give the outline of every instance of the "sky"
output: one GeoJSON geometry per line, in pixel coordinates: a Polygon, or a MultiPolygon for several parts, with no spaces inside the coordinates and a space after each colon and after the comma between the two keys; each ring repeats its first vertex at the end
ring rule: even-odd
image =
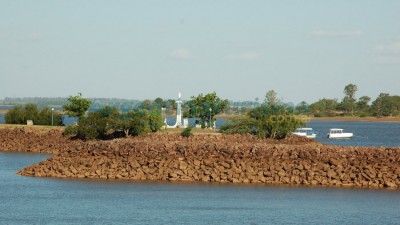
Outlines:
{"type": "Polygon", "coordinates": [[[282,101],[297,103],[304,101],[311,103],[323,98],[342,99],[344,86],[351,83],[358,86],[356,97],[369,96],[374,100],[381,92],[400,96],[400,0],[337,0],[333,1],[305,0],[150,0],[143,1],[131,0],[108,1],[104,0],[0,0],[0,99],[7,97],[66,97],[80,93],[85,97],[139,99],[176,98],[180,91],[183,99],[215,91],[222,98],[237,101],[263,99],[267,90],[275,90],[282,101]]]}

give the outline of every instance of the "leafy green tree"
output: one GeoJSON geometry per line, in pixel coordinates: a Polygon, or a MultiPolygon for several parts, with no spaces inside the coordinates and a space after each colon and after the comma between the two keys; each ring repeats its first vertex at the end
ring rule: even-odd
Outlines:
{"type": "Polygon", "coordinates": [[[29,103],[23,108],[20,106],[16,106],[7,112],[5,116],[5,122],[8,124],[26,124],[26,120],[32,120],[35,125],[52,125],[52,116],[53,118],[53,124],[57,126],[61,126],[63,124],[62,117],[59,113],[51,111],[48,107],[41,110],[39,110],[36,104],[29,103]]]}
{"type": "Polygon", "coordinates": [[[310,105],[310,110],[312,114],[316,117],[330,116],[334,116],[336,115],[335,111],[338,105],[338,103],[336,99],[326,99],[324,98],[310,105]]]}
{"type": "Polygon", "coordinates": [[[79,94],[75,96],[70,96],[68,99],[69,103],[64,105],[63,106],[64,110],[67,114],[68,115],[72,117],[78,117],[78,120],[81,120],[84,116],[88,110],[91,104],[91,101],[87,99],[83,98],[81,93],[77,93],[79,94]]]}
{"type": "Polygon", "coordinates": [[[216,92],[212,92],[205,95],[201,94],[196,97],[193,96],[190,101],[188,101],[185,105],[189,110],[185,112],[185,116],[193,118],[196,117],[201,119],[202,124],[208,124],[209,128],[211,126],[211,122],[214,121],[214,116],[224,111],[227,106],[228,100],[223,100],[217,96],[216,92]]]}
{"type": "Polygon", "coordinates": [[[166,106],[166,104],[162,98],[159,97],[157,98],[153,101],[153,105],[159,109],[167,107],[166,106]]]}
{"type": "Polygon", "coordinates": [[[149,124],[149,115],[148,110],[137,110],[139,111],[135,111],[132,118],[132,122],[131,133],[136,136],[144,135],[149,133],[152,131],[149,124]]]}
{"type": "Polygon", "coordinates": [[[130,111],[130,112],[120,114],[116,123],[116,129],[124,131],[125,137],[129,137],[131,134],[131,129],[133,129],[133,119],[135,114],[134,111],[130,111]]]}
{"type": "Polygon", "coordinates": [[[272,107],[273,106],[281,102],[277,97],[277,92],[276,94],[275,90],[270,90],[266,93],[264,102],[268,105],[272,107]]]}
{"type": "Polygon", "coordinates": [[[149,112],[148,118],[149,120],[149,126],[151,131],[154,132],[161,130],[161,129],[164,125],[164,122],[161,114],[159,109],[155,107],[154,109],[149,112]]]}
{"type": "Polygon", "coordinates": [[[371,99],[371,98],[367,96],[363,96],[361,97],[360,97],[357,103],[356,102],[360,117],[361,116],[365,116],[369,114],[370,108],[369,103],[371,99]]]}
{"type": "Polygon", "coordinates": [[[35,124],[35,120],[38,118],[39,110],[36,104],[30,103],[25,106],[25,116],[26,120],[33,120],[35,124]]]}
{"type": "Polygon", "coordinates": [[[25,111],[22,107],[23,106],[15,106],[5,114],[5,123],[8,124],[26,124],[25,111]]]}
{"type": "Polygon", "coordinates": [[[308,103],[304,101],[300,102],[296,107],[296,110],[297,114],[304,114],[302,115],[309,113],[310,109],[310,105],[308,105],[308,103]]]}
{"type": "Polygon", "coordinates": [[[148,99],[145,100],[140,104],[139,109],[151,110],[152,108],[152,101],[148,99]]]}
{"type": "Polygon", "coordinates": [[[87,117],[84,117],[79,121],[77,131],[78,137],[85,139],[91,139],[106,138],[112,134],[115,131],[117,119],[119,115],[119,111],[115,108],[108,106],[95,112],[90,112],[87,117]]]}
{"type": "Polygon", "coordinates": [[[246,117],[239,117],[228,120],[221,128],[221,132],[226,133],[249,133],[254,134],[262,138],[267,138],[282,139],[295,130],[295,129],[304,125],[303,121],[296,118],[293,113],[291,109],[281,105],[270,105],[267,103],[253,109],[246,117]]]}
{"type": "Polygon", "coordinates": [[[381,93],[377,98],[372,104],[372,109],[374,113],[374,115],[379,117],[386,116],[396,116],[400,114],[400,96],[391,96],[387,93],[381,93]]]}
{"type": "Polygon", "coordinates": [[[347,112],[351,112],[351,115],[354,116],[354,109],[356,105],[355,102],[356,102],[355,95],[356,91],[357,93],[358,88],[356,85],[352,84],[349,84],[345,86],[344,91],[345,97],[342,102],[344,107],[345,108],[347,112]]]}
{"type": "Polygon", "coordinates": [[[241,117],[236,117],[230,118],[221,126],[220,131],[220,132],[228,134],[245,134],[247,133],[252,134],[256,134],[257,120],[248,116],[239,116],[241,117]]]}

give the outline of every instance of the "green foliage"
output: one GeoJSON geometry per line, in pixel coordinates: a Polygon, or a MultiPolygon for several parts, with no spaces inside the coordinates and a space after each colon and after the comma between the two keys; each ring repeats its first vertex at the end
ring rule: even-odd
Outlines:
{"type": "Polygon", "coordinates": [[[102,109],[88,114],[89,115],[79,121],[77,129],[77,136],[83,139],[97,139],[112,138],[115,132],[123,131],[126,137],[133,135],[144,135],[153,132],[159,131],[164,124],[159,110],[150,111],[146,110],[138,110],[125,113],[121,113],[115,108],[106,106],[102,109]]]}
{"type": "Polygon", "coordinates": [[[149,115],[148,110],[139,110],[135,112],[133,112],[132,116],[132,122],[131,133],[134,135],[139,136],[147,134],[151,132],[151,129],[149,123],[149,115]]]}
{"type": "Polygon", "coordinates": [[[5,114],[5,123],[8,124],[26,124],[26,116],[25,109],[20,106],[15,106],[5,114]]]}
{"type": "Polygon", "coordinates": [[[91,101],[87,99],[83,98],[81,93],[77,93],[79,94],[75,96],[71,96],[68,98],[69,104],[67,104],[63,105],[64,110],[67,114],[68,115],[72,117],[78,117],[78,120],[81,120],[86,113],[89,108],[91,104],[91,101]]]}
{"type": "Polygon", "coordinates": [[[282,139],[299,127],[304,126],[304,122],[294,116],[293,109],[288,108],[284,105],[276,105],[272,106],[268,105],[262,105],[257,107],[249,113],[249,117],[256,119],[257,123],[256,127],[255,132],[259,137],[264,138],[269,138],[282,139]]]}
{"type": "Polygon", "coordinates": [[[79,121],[77,131],[77,135],[79,138],[86,139],[92,139],[105,138],[109,135],[112,128],[113,127],[109,125],[109,122],[111,122],[110,117],[107,116],[98,111],[96,112],[91,112],[88,116],[83,118],[79,121]]]}
{"type": "Polygon", "coordinates": [[[159,111],[155,108],[151,111],[150,111],[148,116],[149,122],[149,126],[151,131],[154,132],[158,131],[164,126],[164,122],[162,116],[159,111]]]}
{"type": "Polygon", "coordinates": [[[217,96],[216,91],[205,95],[201,94],[196,97],[193,96],[191,100],[186,103],[184,107],[188,109],[184,114],[185,117],[189,117],[191,118],[195,117],[200,118],[203,124],[208,124],[209,127],[214,120],[214,116],[224,111],[227,106],[228,100],[223,100],[217,96]]]}
{"type": "Polygon", "coordinates": [[[229,119],[227,123],[221,127],[221,132],[226,133],[249,133],[254,134],[262,138],[269,138],[282,139],[295,130],[295,129],[304,125],[304,122],[296,118],[295,117],[292,109],[289,109],[283,105],[274,105],[264,104],[257,107],[251,111],[249,113],[246,117],[241,117],[229,119]]]}
{"type": "Polygon", "coordinates": [[[335,116],[336,114],[336,109],[338,105],[338,103],[336,99],[326,99],[324,98],[310,105],[310,110],[313,115],[317,117],[326,116],[335,116]]]}
{"type": "Polygon", "coordinates": [[[386,116],[396,116],[400,115],[400,96],[390,96],[389,94],[385,93],[381,93],[377,98],[372,104],[372,110],[374,115],[379,117],[386,116]]]}
{"type": "Polygon", "coordinates": [[[26,124],[27,120],[32,120],[35,125],[52,125],[52,115],[53,117],[53,124],[57,126],[61,126],[63,124],[62,120],[62,116],[56,112],[54,112],[48,108],[41,109],[43,110],[38,109],[37,105],[33,104],[28,104],[24,106],[26,107],[16,106],[14,107],[6,113],[5,118],[5,122],[8,124],[26,124]]]}
{"type": "Polygon", "coordinates": [[[78,126],[76,125],[68,125],[67,127],[66,125],[63,135],[67,136],[72,135],[77,135],[78,133],[78,126]]]}
{"type": "Polygon", "coordinates": [[[228,134],[235,134],[235,133],[239,134],[243,134],[248,133],[255,134],[255,130],[257,126],[257,120],[253,118],[246,116],[243,116],[239,117],[234,117],[229,119],[221,126],[220,131],[220,132],[228,134]]]}
{"type": "Polygon", "coordinates": [[[274,90],[270,90],[266,93],[264,102],[270,106],[273,106],[280,103],[281,101],[277,98],[277,94],[274,90]]]}
{"type": "Polygon", "coordinates": [[[357,92],[358,88],[355,84],[349,84],[347,85],[346,85],[343,92],[345,95],[345,97],[348,97],[350,101],[354,102],[355,100],[355,93],[357,92]]]}
{"type": "Polygon", "coordinates": [[[188,126],[188,127],[184,129],[181,133],[181,136],[185,137],[189,137],[193,135],[192,132],[192,128],[193,128],[192,126],[188,126]]]}

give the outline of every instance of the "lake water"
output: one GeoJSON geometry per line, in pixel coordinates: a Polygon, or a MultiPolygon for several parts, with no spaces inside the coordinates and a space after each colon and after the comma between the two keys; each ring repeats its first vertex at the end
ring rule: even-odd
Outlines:
{"type": "Polygon", "coordinates": [[[308,126],[313,128],[318,134],[316,140],[330,145],[355,146],[385,146],[396,147],[400,146],[400,123],[398,122],[391,123],[381,122],[349,122],[327,121],[312,121],[308,123],[308,126]],[[330,128],[340,128],[344,129],[344,132],[350,132],[354,134],[353,138],[349,139],[328,139],[326,136],[330,128]]]}
{"type": "Polygon", "coordinates": [[[46,159],[49,155],[21,153],[0,153],[0,224],[143,224],[294,224],[399,224],[400,218],[400,191],[380,190],[291,187],[243,185],[229,185],[186,183],[139,182],[117,182],[37,178],[15,175],[16,171],[28,165],[46,159]]]}

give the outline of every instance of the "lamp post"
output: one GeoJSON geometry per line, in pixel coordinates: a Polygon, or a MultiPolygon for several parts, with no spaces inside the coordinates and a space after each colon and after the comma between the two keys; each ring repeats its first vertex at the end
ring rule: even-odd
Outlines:
{"type": "Polygon", "coordinates": [[[54,108],[51,108],[52,112],[52,126],[54,126],[54,108]]]}
{"type": "Polygon", "coordinates": [[[166,108],[162,107],[161,109],[163,122],[164,123],[163,128],[166,129],[167,128],[167,124],[165,112],[166,108]]]}
{"type": "Polygon", "coordinates": [[[209,108],[210,113],[209,118],[210,116],[209,121],[209,128],[211,128],[211,122],[212,124],[211,118],[211,114],[212,110],[213,109],[209,108]]]}

